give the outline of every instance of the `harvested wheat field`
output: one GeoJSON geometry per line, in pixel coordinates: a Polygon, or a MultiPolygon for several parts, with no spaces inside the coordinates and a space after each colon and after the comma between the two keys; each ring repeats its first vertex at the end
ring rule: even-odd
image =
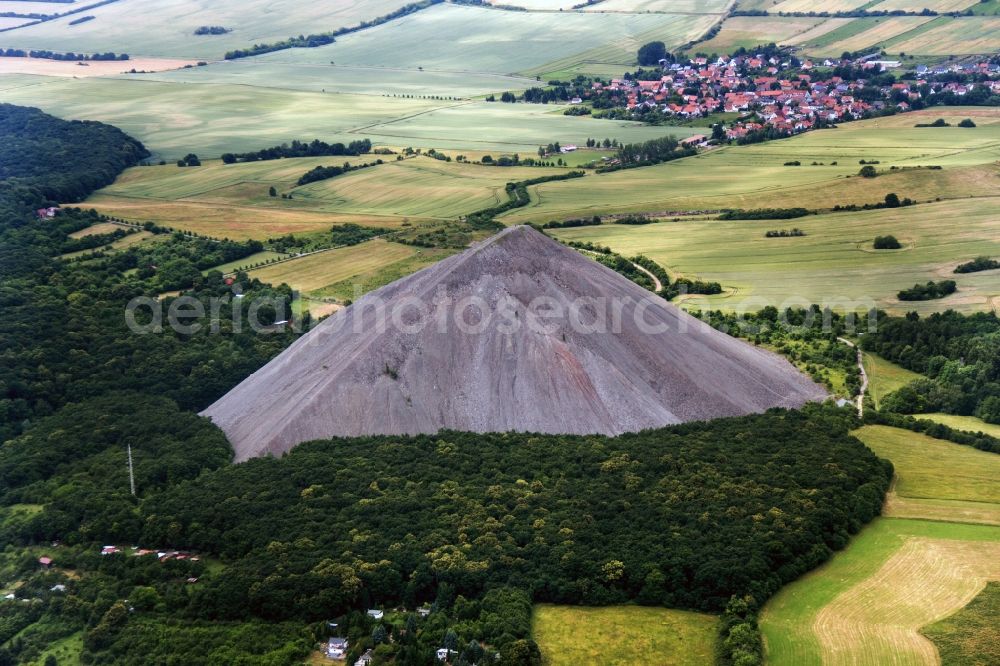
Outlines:
{"type": "Polygon", "coordinates": [[[951,614],[968,604],[985,586],[988,580],[1000,580],[1000,543],[955,541],[915,538],[906,542],[874,575],[840,595],[817,614],[813,627],[821,647],[825,665],[884,666],[899,664],[934,664],[937,660],[936,649],[928,639],[919,633],[920,627],[951,614]]]}

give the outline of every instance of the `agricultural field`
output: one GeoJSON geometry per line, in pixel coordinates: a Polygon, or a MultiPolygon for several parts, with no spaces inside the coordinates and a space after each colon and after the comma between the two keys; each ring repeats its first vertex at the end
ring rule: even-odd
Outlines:
{"type": "Polygon", "coordinates": [[[697,220],[659,223],[636,227],[611,225],[557,230],[559,239],[599,243],[627,256],[643,253],[664,266],[674,275],[722,282],[727,293],[719,296],[693,297],[686,303],[693,307],[756,310],[766,305],[780,307],[818,303],[837,308],[868,308],[874,306],[896,313],[910,311],[929,312],[950,308],[966,312],[993,308],[1000,293],[999,276],[982,274],[968,279],[961,277],[957,294],[937,301],[900,303],[895,297],[896,291],[947,273],[955,258],[1000,253],[1000,224],[989,201],[972,199],[929,204],[915,211],[902,209],[809,216],[792,220],[750,221],[697,220]],[[907,248],[892,255],[869,249],[875,235],[897,234],[907,248]],[[794,227],[804,230],[806,236],[793,238],[764,238],[767,230],[794,227]],[[940,224],[940,219],[964,219],[961,233],[940,224]]]}
{"type": "Polygon", "coordinates": [[[315,166],[374,162],[378,155],[354,157],[297,158],[226,165],[217,160],[204,162],[202,167],[182,168],[171,165],[130,168],[115,183],[92,196],[86,204],[106,214],[132,221],[154,221],[161,225],[219,237],[264,239],[286,233],[313,233],[344,222],[391,228],[428,219],[451,219],[507,201],[506,182],[564,172],[558,169],[520,167],[504,168],[442,161],[423,156],[396,161],[390,156],[385,164],[297,187],[296,180],[315,166]],[[268,196],[270,186],[281,194],[291,194],[292,200],[268,196]]]}
{"type": "Polygon", "coordinates": [[[315,205],[318,209],[333,212],[380,215],[411,216],[421,218],[454,218],[508,201],[505,183],[559,173],[563,170],[522,167],[505,168],[443,162],[429,157],[418,157],[398,162],[389,162],[380,166],[349,173],[339,177],[298,187],[292,190],[296,199],[315,205]]]}
{"type": "MultiPolygon", "coordinates": [[[[932,21],[935,17],[911,16],[899,16],[895,17],[883,17],[871,19],[862,19],[846,28],[852,32],[835,41],[830,41],[834,36],[841,37],[840,32],[831,32],[809,45],[804,45],[809,53],[821,56],[839,56],[845,51],[853,52],[863,50],[919,28],[923,25],[932,21]],[[852,28],[863,26],[867,28],[854,33],[852,28]]],[[[901,49],[908,53],[924,53],[919,50],[901,49]]]]}
{"type": "MultiPolygon", "coordinates": [[[[896,476],[893,492],[902,499],[927,499],[962,502],[973,502],[981,504],[984,511],[992,511],[1000,525],[1000,484],[995,483],[1000,474],[1000,455],[934,438],[907,430],[882,426],[867,426],[855,432],[856,436],[879,456],[891,460],[895,468],[896,476]]],[[[886,515],[894,515],[891,508],[886,515]]]]}
{"type": "Polygon", "coordinates": [[[718,621],[716,616],[655,607],[627,606],[600,607],[556,606],[543,604],[535,607],[532,620],[532,637],[539,645],[545,666],[595,666],[600,665],[621,666],[640,663],[661,666],[703,665],[712,661],[718,621]]]}
{"type": "Polygon", "coordinates": [[[401,218],[394,218],[323,213],[308,209],[290,208],[283,209],[169,200],[146,199],[95,194],[88,199],[86,205],[102,213],[135,222],[155,221],[163,226],[190,231],[202,235],[236,240],[263,239],[287,234],[304,235],[326,232],[334,224],[354,223],[369,226],[393,227],[401,225],[401,218]]]}
{"type": "Polygon", "coordinates": [[[844,30],[846,26],[859,19],[847,18],[831,18],[824,21],[807,31],[800,33],[787,41],[788,44],[795,45],[808,45],[813,43],[831,33],[838,30],[844,30]]]}
{"type": "MultiPolygon", "coordinates": [[[[150,80],[95,78],[77,80],[51,77],[28,78],[18,75],[9,82],[0,75],[0,101],[37,106],[54,115],[111,122],[147,144],[158,158],[174,160],[192,151],[203,158],[216,157],[225,152],[245,152],[297,139],[350,140],[369,138],[377,145],[445,148],[534,153],[539,145],[554,142],[583,144],[588,137],[615,138],[627,143],[664,136],[666,129],[632,122],[563,116],[561,106],[450,101],[354,94],[338,94],[225,84],[194,84],[150,80]]],[[[707,131],[703,128],[670,128],[669,132],[685,136],[707,131]]]]}
{"type": "Polygon", "coordinates": [[[564,12],[517,12],[444,4],[429,8],[362,32],[342,36],[333,44],[317,48],[284,50],[258,57],[258,62],[315,63],[360,66],[508,74],[534,71],[551,62],[558,61],[602,47],[614,47],[613,59],[600,61],[628,65],[635,63],[635,51],[652,33],[675,47],[700,34],[714,21],[715,17],[686,15],[564,12]]]}
{"type": "MultiPolygon", "coordinates": [[[[220,59],[227,50],[249,46],[256,42],[269,42],[284,39],[291,35],[328,31],[355,25],[391,12],[406,4],[406,0],[341,0],[331,3],[302,3],[295,0],[245,0],[241,2],[206,2],[202,0],[120,0],[88,11],[96,19],[72,26],[67,24],[79,16],[74,15],[4,33],[4,47],[49,49],[89,53],[109,51],[134,55],[189,57],[220,59]],[[195,36],[194,31],[202,25],[227,27],[232,31],[222,35],[195,36]],[[156,26],[157,30],[142,30],[147,26],[156,26]]],[[[37,8],[49,5],[29,3],[37,8]]]]}
{"type": "Polygon", "coordinates": [[[940,301],[901,304],[894,297],[897,290],[931,279],[950,277],[956,264],[980,255],[1000,253],[993,198],[1000,195],[1000,167],[996,163],[1000,132],[997,109],[953,108],[844,124],[834,130],[812,132],[786,140],[746,146],[733,146],[662,165],[589,176],[581,180],[542,184],[532,188],[533,204],[500,218],[506,223],[540,222],[625,212],[645,212],[676,221],[641,227],[607,226],[558,230],[559,238],[602,243],[626,254],[645,253],[678,274],[720,281],[730,287],[728,295],[697,299],[705,306],[732,309],[749,296],[775,304],[793,296],[812,302],[829,298],[872,298],[879,306],[895,312],[914,310],[925,312],[952,307],[963,310],[991,309],[1000,306],[1000,277],[993,271],[959,278],[959,293],[940,301]],[[679,214],[728,208],[797,207],[829,209],[836,205],[877,203],[890,192],[924,202],[918,207],[824,214],[788,220],[720,222],[679,214]],[[903,240],[905,249],[892,255],[871,250],[871,238],[890,232],[903,240]],[[955,124],[970,115],[980,126],[962,135],[963,128],[913,128],[914,124],[942,117],[955,124]],[[873,179],[856,177],[859,160],[878,160],[881,175],[873,179]],[[764,238],[766,230],[794,227],[806,231],[804,238],[764,238]],[[960,231],[939,224],[941,219],[966,219],[960,231]],[[904,169],[935,165],[943,169],[904,169]],[[801,166],[783,166],[787,161],[799,161],[801,166]]]}
{"type": "MultiPolygon", "coordinates": [[[[817,11],[817,7],[816,3],[809,0],[783,0],[767,10],[772,13],[779,13],[783,12],[790,13],[803,13],[813,11],[817,11]]],[[[870,0],[835,0],[823,3],[822,10],[831,13],[843,11],[850,11],[858,9],[863,6],[871,4],[870,0]]]]}
{"type": "Polygon", "coordinates": [[[819,17],[737,16],[726,20],[718,34],[710,40],[696,44],[692,50],[707,53],[729,53],[740,47],[752,48],[751,47],[772,42],[779,44],[793,43],[797,35],[808,32],[827,19],[819,17]]]}
{"type": "Polygon", "coordinates": [[[989,666],[1000,662],[1000,623],[996,622],[1000,614],[1000,582],[991,582],[971,603],[953,615],[922,629],[921,632],[934,643],[941,658],[942,666],[989,666]]]}
{"type": "Polygon", "coordinates": [[[942,56],[987,53],[1000,49],[1000,17],[961,17],[944,20],[939,19],[933,28],[913,35],[905,35],[906,40],[894,40],[888,47],[893,53],[904,52],[908,54],[916,54],[942,56]]]}
{"type": "Polygon", "coordinates": [[[940,13],[962,11],[975,5],[979,0],[883,0],[869,7],[873,11],[894,11],[898,10],[919,12],[925,8],[940,13]]]}
{"type": "Polygon", "coordinates": [[[299,291],[305,292],[309,295],[323,288],[410,258],[422,251],[418,248],[377,239],[354,246],[329,250],[249,271],[250,276],[275,285],[284,283],[299,291]]]}
{"type": "Polygon", "coordinates": [[[994,487],[1000,459],[992,454],[908,431],[880,426],[867,426],[854,433],[878,455],[893,461],[897,477],[886,508],[886,517],[876,519],[826,564],[780,591],[766,606],[761,617],[769,664],[939,664],[936,648],[919,629],[947,617],[966,606],[991,581],[1000,580],[1000,492],[994,487]]]}
{"type": "Polygon", "coordinates": [[[879,408],[881,400],[894,391],[922,377],[920,374],[913,372],[886,360],[875,354],[865,352],[863,358],[864,366],[869,380],[868,393],[872,399],[876,408],[879,408]]]}
{"type": "Polygon", "coordinates": [[[396,118],[428,111],[443,104],[429,100],[388,98],[366,95],[338,95],[233,85],[193,85],[155,81],[93,78],[79,80],[41,76],[35,85],[22,85],[2,91],[0,101],[38,106],[55,115],[104,121],[114,124],[150,146],[158,158],[175,159],[192,151],[206,158],[227,152],[243,152],[297,139],[349,140],[361,137],[350,135],[351,130],[396,118]]]}
{"type": "MultiPolygon", "coordinates": [[[[455,250],[421,248],[418,252],[408,257],[392,263],[362,270],[345,279],[330,284],[311,293],[314,298],[332,299],[342,303],[348,300],[353,300],[368,292],[393,282],[431,265],[453,254],[455,250]]],[[[320,309],[314,305],[311,309],[315,317],[320,309]]]]}
{"type": "MultiPolygon", "coordinates": [[[[708,14],[722,14],[733,4],[732,0],[604,0],[599,3],[581,8],[582,11],[597,12],[646,12],[708,14]]],[[[529,0],[529,2],[545,2],[549,0],[529,0]]],[[[517,0],[525,7],[524,0],[517,0]]],[[[578,0],[571,4],[580,4],[578,0]]]]}
{"type": "MultiPolygon", "coordinates": [[[[278,62],[264,62],[258,59],[242,59],[210,64],[206,66],[143,76],[143,80],[156,80],[189,84],[234,84],[258,87],[279,87],[283,89],[331,93],[363,94],[393,97],[411,96],[415,98],[461,98],[480,97],[509,90],[517,91],[539,84],[534,78],[482,73],[453,72],[392,68],[351,67],[326,63],[306,64],[289,64],[278,62]]],[[[614,76],[620,76],[624,68],[616,68],[614,76]]]]}

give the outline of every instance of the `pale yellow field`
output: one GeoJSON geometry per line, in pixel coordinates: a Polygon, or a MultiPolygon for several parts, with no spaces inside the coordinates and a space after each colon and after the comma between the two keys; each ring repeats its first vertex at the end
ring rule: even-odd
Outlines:
{"type": "Polygon", "coordinates": [[[234,240],[257,239],[262,240],[291,233],[297,235],[324,232],[336,224],[353,223],[365,226],[398,227],[404,222],[401,218],[365,215],[351,215],[319,212],[310,210],[267,208],[180,201],[167,201],[96,194],[86,201],[86,206],[102,213],[135,222],[153,221],[161,225],[218,238],[229,238],[234,240]]]}
{"type": "Polygon", "coordinates": [[[962,11],[974,5],[979,0],[883,0],[870,8],[873,11],[892,11],[896,10],[913,11],[918,12],[926,8],[940,13],[956,11],[962,11]]]}
{"type": "MultiPolygon", "coordinates": [[[[911,16],[898,16],[879,19],[876,26],[816,50],[823,54],[838,55],[845,51],[856,51],[867,48],[873,45],[914,29],[932,20],[937,17],[911,16]]],[[[907,52],[925,52],[922,50],[900,47],[900,50],[907,52]]]]}
{"type": "Polygon", "coordinates": [[[111,223],[99,223],[70,234],[70,238],[82,238],[93,235],[111,233],[120,229],[122,229],[122,226],[111,223]]]}
{"type": "Polygon", "coordinates": [[[933,664],[937,662],[937,652],[932,643],[918,632],[919,628],[949,615],[963,607],[981,591],[989,580],[1000,580],[1000,543],[914,538],[909,540],[872,576],[838,596],[817,613],[813,628],[824,655],[824,664],[851,666],[884,666],[888,664],[933,664]]]}
{"type": "Polygon", "coordinates": [[[507,201],[505,183],[565,172],[561,169],[522,167],[493,167],[454,162],[446,162],[423,156],[396,161],[394,156],[382,156],[386,163],[297,187],[297,179],[316,166],[374,163],[381,156],[369,155],[354,157],[297,158],[226,165],[219,160],[206,160],[200,168],[180,168],[173,164],[133,168],[86,202],[106,214],[138,221],[153,220],[162,225],[229,238],[266,238],[285,233],[300,233],[323,230],[343,221],[392,228],[429,219],[451,219],[507,201]],[[294,198],[269,197],[268,190],[273,186],[279,194],[288,194],[294,198]]]}
{"type": "MultiPolygon", "coordinates": [[[[819,8],[814,0],[783,0],[768,10],[772,13],[787,12],[803,12],[818,11],[819,8]]],[[[868,0],[830,0],[822,4],[822,11],[831,12],[848,11],[856,9],[863,5],[868,4],[868,0]]]]}
{"type": "Polygon", "coordinates": [[[798,34],[787,40],[787,43],[795,45],[802,44],[806,44],[815,39],[847,24],[854,20],[853,18],[830,18],[817,25],[813,28],[804,32],[798,34]]]}
{"type": "Polygon", "coordinates": [[[711,39],[697,44],[696,50],[702,52],[728,53],[741,46],[748,48],[758,45],[773,42],[780,44],[792,43],[796,36],[814,28],[827,19],[815,17],[780,17],[776,16],[750,17],[737,16],[727,19],[719,33],[711,39]]]}
{"type": "Polygon", "coordinates": [[[894,54],[900,52],[933,55],[953,55],[987,53],[1000,49],[1000,17],[962,17],[953,19],[907,40],[894,43],[891,50],[894,54]]]}
{"type": "MultiPolygon", "coordinates": [[[[597,4],[582,8],[583,11],[606,12],[646,12],[719,14],[723,12],[732,4],[732,0],[605,0],[597,4]]],[[[573,0],[569,5],[580,4],[582,0],[573,0]]],[[[526,6],[524,0],[517,0],[522,6],[526,6]]],[[[551,0],[532,0],[536,2],[546,2],[551,0]]]]}
{"type": "Polygon", "coordinates": [[[359,245],[322,252],[283,263],[269,266],[248,272],[250,276],[272,284],[286,283],[294,289],[305,292],[314,291],[335,283],[347,280],[353,277],[409,258],[417,254],[418,248],[377,239],[359,245]]]}
{"type": "MultiPolygon", "coordinates": [[[[7,74],[11,73],[80,78],[123,74],[133,69],[140,71],[164,71],[182,68],[186,65],[195,65],[196,61],[190,60],[163,58],[136,58],[125,61],[91,61],[82,63],[36,58],[12,58],[2,57],[0,61],[0,74],[7,74]]],[[[135,74],[137,78],[142,74],[135,74]]]]}

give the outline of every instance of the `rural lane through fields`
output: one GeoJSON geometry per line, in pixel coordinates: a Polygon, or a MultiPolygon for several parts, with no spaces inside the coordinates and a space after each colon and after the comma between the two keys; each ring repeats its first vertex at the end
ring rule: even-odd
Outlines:
{"type": "Polygon", "coordinates": [[[842,342],[852,348],[856,349],[858,367],[861,375],[862,383],[856,400],[857,404],[858,416],[863,418],[864,402],[864,396],[867,390],[868,384],[868,377],[863,364],[863,353],[854,343],[844,338],[837,337],[838,341],[842,342]]]}

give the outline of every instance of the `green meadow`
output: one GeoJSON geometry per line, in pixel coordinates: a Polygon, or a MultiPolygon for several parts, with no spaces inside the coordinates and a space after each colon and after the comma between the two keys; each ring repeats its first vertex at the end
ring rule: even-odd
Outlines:
{"type": "Polygon", "coordinates": [[[191,83],[139,78],[92,78],[20,77],[5,88],[5,76],[0,75],[0,101],[35,106],[60,117],[99,120],[114,124],[144,142],[158,158],[174,160],[192,151],[202,157],[217,157],[225,152],[245,152],[299,139],[350,140],[369,138],[377,145],[505,152],[535,153],[539,146],[555,141],[565,144],[584,144],[588,138],[615,138],[623,142],[643,141],[672,133],[686,136],[705,132],[706,128],[664,128],[623,121],[603,120],[562,115],[563,107],[554,105],[510,104],[396,97],[381,95],[320,92],[217,83],[191,83]]]}
{"type": "Polygon", "coordinates": [[[260,62],[315,63],[418,69],[509,74],[557,69],[549,64],[574,59],[581,61],[597,58],[597,62],[631,65],[635,62],[635,50],[653,35],[673,46],[680,45],[707,30],[716,16],[646,13],[516,12],[448,4],[441,4],[362,32],[342,36],[333,44],[317,48],[284,50],[260,57],[260,62]]]}
{"type": "Polygon", "coordinates": [[[882,400],[889,394],[915,380],[920,379],[922,375],[903,368],[874,354],[866,352],[863,357],[864,367],[869,379],[868,393],[872,399],[877,410],[882,400]]]}
{"type": "Polygon", "coordinates": [[[541,604],[535,606],[532,621],[532,637],[538,644],[546,666],[623,666],[640,663],[664,666],[693,666],[712,662],[716,638],[718,619],[711,615],[663,608],[634,606],[584,607],[541,604]]]}
{"type": "Polygon", "coordinates": [[[724,295],[693,297],[687,303],[695,307],[756,310],[766,305],[799,306],[817,303],[838,307],[866,308],[874,305],[892,312],[918,311],[927,312],[949,308],[966,311],[991,309],[1000,295],[1000,276],[995,271],[959,277],[959,292],[939,301],[901,302],[895,298],[896,292],[913,284],[950,275],[950,268],[959,260],[987,254],[1000,254],[1000,224],[990,200],[973,199],[924,204],[918,208],[878,210],[861,213],[830,213],[789,220],[741,221],[696,220],[629,226],[609,224],[555,231],[559,239],[602,244],[624,255],[645,254],[667,268],[674,275],[722,282],[724,295]],[[870,248],[873,237],[895,233],[905,245],[900,251],[876,251],[870,248]],[[799,227],[807,235],[793,238],[765,238],[766,230],[799,227]],[[940,222],[948,219],[962,219],[961,230],[940,222]]]}

